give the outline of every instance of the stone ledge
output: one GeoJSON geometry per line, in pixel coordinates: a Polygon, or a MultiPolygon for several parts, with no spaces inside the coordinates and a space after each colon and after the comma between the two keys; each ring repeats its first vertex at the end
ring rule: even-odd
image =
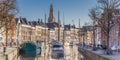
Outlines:
{"type": "Polygon", "coordinates": [[[112,60],[108,58],[103,55],[98,54],[90,50],[84,48],[78,47],[78,49],[79,53],[80,53],[84,56],[86,56],[84,57],[88,60],[112,60]]]}
{"type": "Polygon", "coordinates": [[[0,56],[0,60],[17,60],[18,54],[17,56],[18,53],[17,48],[10,48],[8,47],[6,52],[4,56],[4,54],[1,50],[2,54],[0,56]]]}

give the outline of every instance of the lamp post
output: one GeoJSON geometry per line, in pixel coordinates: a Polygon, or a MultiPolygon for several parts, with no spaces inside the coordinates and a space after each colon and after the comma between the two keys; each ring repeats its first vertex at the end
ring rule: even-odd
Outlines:
{"type": "Polygon", "coordinates": [[[19,44],[19,34],[20,30],[19,32],[20,25],[20,21],[21,17],[18,21],[17,33],[17,48],[19,44]]]}
{"type": "Polygon", "coordinates": [[[119,44],[120,37],[119,39],[120,35],[120,23],[119,24],[118,23],[119,27],[118,31],[119,29],[118,34],[118,46],[119,44]]]}
{"type": "MultiPolygon", "coordinates": [[[[63,42],[62,40],[63,44],[63,48],[65,52],[65,29],[64,24],[65,26],[64,17],[64,12],[63,14],[63,42]]],[[[66,56],[63,58],[66,59],[66,56]]]]}
{"type": "Polygon", "coordinates": [[[84,41],[84,37],[85,33],[83,29],[82,28],[80,36],[81,34],[82,37],[82,41],[83,39],[82,43],[82,47],[86,46],[85,45],[84,41]]]}
{"type": "Polygon", "coordinates": [[[85,45],[85,32],[83,30],[83,48],[85,45]]]}
{"type": "MultiPolygon", "coordinates": [[[[109,41],[110,35],[109,37],[110,31],[111,28],[110,28],[113,23],[113,21],[112,20],[108,20],[107,23],[107,27],[108,25],[107,30],[107,35],[108,33],[107,40],[107,45],[106,54],[109,54],[107,55],[112,54],[112,52],[109,46],[109,41]]],[[[109,18],[110,16],[109,17],[110,13],[109,14],[108,12],[109,16],[108,14],[108,19],[111,19],[109,18]]]]}
{"type": "MultiPolygon", "coordinates": [[[[50,57],[50,29],[48,29],[48,44],[49,44],[49,50],[48,51],[49,53],[48,53],[48,57],[50,57]]],[[[50,58],[49,58],[50,59],[50,58]]]]}
{"type": "Polygon", "coordinates": [[[95,37],[95,33],[96,29],[95,20],[93,23],[93,51],[97,50],[96,49],[95,37]]]}
{"type": "MultiPolygon", "coordinates": [[[[117,42],[116,40],[117,44],[118,47],[119,45],[119,38],[118,40],[119,36],[118,33],[119,35],[119,31],[116,31],[116,36],[117,34],[116,38],[117,42]]],[[[116,50],[119,52],[119,49],[116,50]]]]}

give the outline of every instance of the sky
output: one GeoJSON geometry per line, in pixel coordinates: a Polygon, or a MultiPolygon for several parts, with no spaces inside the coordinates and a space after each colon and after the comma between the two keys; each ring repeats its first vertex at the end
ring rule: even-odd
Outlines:
{"type": "Polygon", "coordinates": [[[78,24],[78,22],[80,18],[81,26],[84,25],[85,22],[91,22],[91,20],[88,15],[89,11],[92,7],[95,7],[97,0],[17,0],[17,4],[19,11],[16,16],[17,17],[23,17],[27,19],[28,20],[33,20],[35,21],[39,19],[43,19],[44,21],[45,17],[44,17],[46,13],[48,19],[49,15],[50,5],[52,2],[54,9],[54,15],[57,22],[58,16],[58,11],[60,11],[60,18],[62,24],[63,18],[63,13],[64,15],[65,24],[73,24],[72,20],[73,20],[75,25],[78,27],[79,22],[78,24]]]}

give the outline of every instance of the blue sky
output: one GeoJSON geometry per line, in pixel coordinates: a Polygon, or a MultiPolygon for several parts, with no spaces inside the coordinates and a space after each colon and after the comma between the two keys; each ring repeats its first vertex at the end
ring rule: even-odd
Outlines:
{"type": "Polygon", "coordinates": [[[47,19],[49,15],[50,5],[52,3],[54,7],[54,15],[57,22],[58,15],[57,17],[58,13],[58,9],[60,12],[60,19],[63,20],[63,14],[64,12],[65,20],[65,24],[71,24],[73,19],[74,21],[74,22],[78,27],[78,23],[79,17],[81,21],[81,25],[82,25],[86,22],[92,21],[91,20],[88,15],[89,11],[89,9],[90,9],[96,5],[97,0],[19,0],[17,1],[18,5],[19,13],[15,16],[17,17],[21,17],[19,16],[27,18],[29,20],[37,20],[38,18],[43,19],[44,19],[45,12],[47,15],[47,19]]]}

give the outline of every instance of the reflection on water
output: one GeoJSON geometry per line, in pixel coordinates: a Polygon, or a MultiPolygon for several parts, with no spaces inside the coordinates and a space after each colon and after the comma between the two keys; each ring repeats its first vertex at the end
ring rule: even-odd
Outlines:
{"type": "Polygon", "coordinates": [[[25,57],[19,56],[18,60],[36,60],[35,57],[25,57]]]}
{"type": "MultiPolygon", "coordinates": [[[[44,56],[34,57],[25,57],[19,56],[19,59],[17,60],[44,60],[44,56]]],[[[72,57],[73,55],[68,55],[67,57],[67,55],[63,58],[66,58],[64,60],[80,60],[85,58],[79,53],[78,52],[78,57],[77,57],[73,59],[72,57]],[[76,59],[76,58],[77,58],[78,59],[76,59]]],[[[45,60],[49,60],[50,58],[46,56],[45,55],[45,60]]],[[[74,55],[74,56],[75,56],[76,55],[74,55]]]]}
{"type": "MultiPolygon", "coordinates": [[[[24,54],[20,56],[19,56],[18,60],[51,60],[52,58],[51,59],[51,54],[52,54],[54,53],[50,53],[49,49],[50,51],[51,49],[51,48],[47,46],[49,48],[46,48],[46,54],[45,51],[44,46],[40,46],[42,47],[40,49],[38,46],[34,48],[36,49],[34,49],[29,45],[31,44],[26,45],[26,43],[24,47],[25,47],[23,50],[28,52],[25,53],[29,52],[27,53],[29,54],[22,53],[24,54]],[[30,55],[34,55],[29,53],[32,53],[32,50],[34,51],[35,50],[37,54],[33,57],[34,56],[30,57],[32,56],[30,55]],[[26,56],[27,55],[27,57],[22,57],[25,56],[26,56]],[[28,47],[26,47],[26,46],[27,46],[28,47]],[[44,56],[44,54],[45,54],[45,55],[44,56]],[[38,57],[38,55],[39,55],[39,56],[38,57]],[[40,57],[40,55],[41,55],[41,56],[40,57]],[[36,58],[36,56],[37,56],[37,57],[36,58]],[[31,49],[31,48],[32,48],[32,49],[31,49]]],[[[76,45],[72,46],[68,46],[70,45],[66,46],[65,45],[64,53],[65,51],[64,60],[80,60],[85,58],[79,53],[76,45]],[[71,47],[72,47],[72,48],[71,49],[71,47]]],[[[39,43],[38,45],[40,45],[39,43]]],[[[43,45],[44,45],[44,44],[43,43],[43,45]]]]}
{"type": "Polygon", "coordinates": [[[35,57],[37,57],[41,58],[38,56],[40,56],[42,51],[41,48],[43,44],[42,42],[37,41],[35,42],[24,42],[24,43],[20,45],[19,53],[20,55],[18,59],[19,60],[39,60],[35,57]]]}

